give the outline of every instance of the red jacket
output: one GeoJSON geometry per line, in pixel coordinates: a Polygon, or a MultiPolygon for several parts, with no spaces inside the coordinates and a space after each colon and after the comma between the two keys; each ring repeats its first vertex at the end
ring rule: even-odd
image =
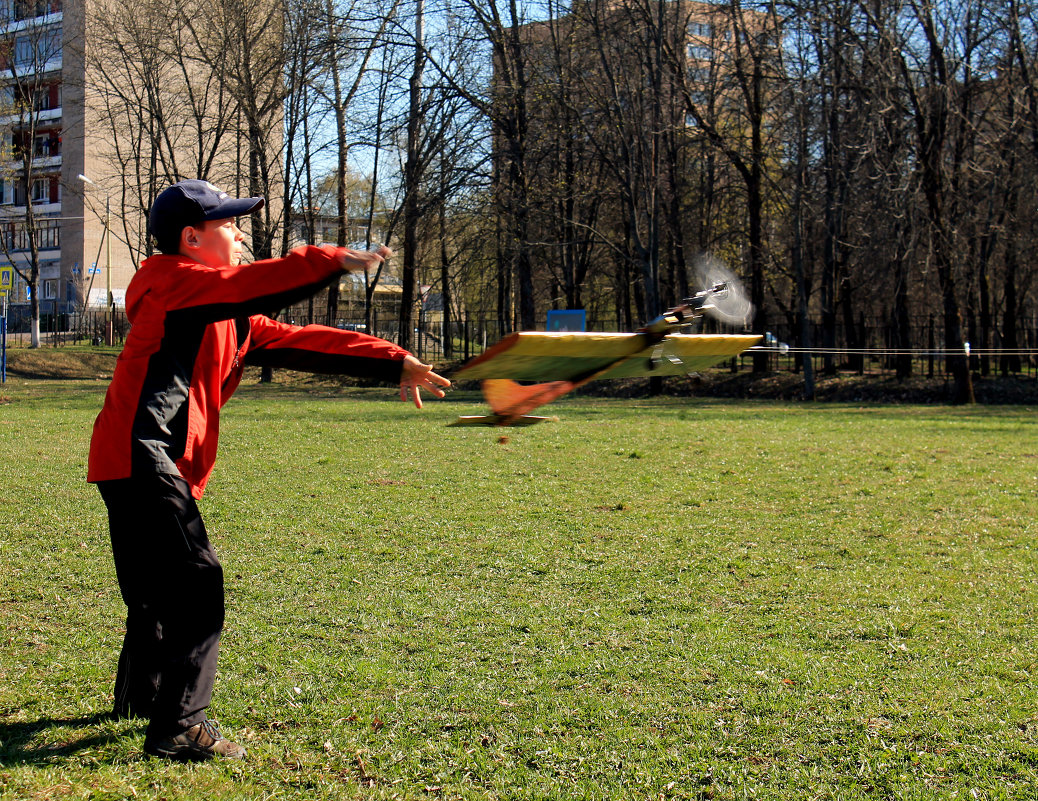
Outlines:
{"type": "Polygon", "coordinates": [[[300,327],[277,322],[261,313],[282,308],[308,297],[342,275],[333,250],[307,246],[295,250],[285,257],[235,267],[209,268],[182,256],[156,255],[145,261],[126,289],[126,308],[131,327],[93,431],[89,456],[87,481],[94,482],[158,473],[180,475],[191,485],[193,497],[200,499],[215,462],[219,429],[219,410],[236,389],[246,364],[369,377],[397,383],[407,351],[386,341],[364,334],[315,325],[300,327]]]}

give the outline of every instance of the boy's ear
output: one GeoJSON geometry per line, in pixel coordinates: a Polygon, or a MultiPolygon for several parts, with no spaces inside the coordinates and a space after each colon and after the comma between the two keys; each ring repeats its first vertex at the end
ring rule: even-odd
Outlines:
{"type": "Polygon", "coordinates": [[[182,253],[186,249],[196,248],[199,243],[199,232],[197,228],[193,226],[185,226],[181,232],[180,244],[182,253]]]}

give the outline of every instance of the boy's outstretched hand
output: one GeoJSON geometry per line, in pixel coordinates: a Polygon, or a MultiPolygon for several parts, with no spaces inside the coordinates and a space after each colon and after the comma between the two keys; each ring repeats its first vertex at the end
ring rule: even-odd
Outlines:
{"type": "Polygon", "coordinates": [[[418,409],[422,408],[420,390],[424,388],[431,392],[437,397],[442,398],[445,394],[444,389],[451,386],[450,380],[433,372],[431,365],[425,364],[409,353],[404,359],[400,384],[400,394],[401,400],[407,401],[409,392],[413,390],[413,400],[418,409]]]}

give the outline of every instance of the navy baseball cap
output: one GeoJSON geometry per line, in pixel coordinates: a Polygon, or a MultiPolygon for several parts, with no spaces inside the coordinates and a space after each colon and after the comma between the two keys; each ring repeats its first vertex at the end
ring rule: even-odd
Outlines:
{"type": "Polygon", "coordinates": [[[157,196],[150,210],[148,220],[149,230],[158,242],[159,249],[166,253],[177,253],[181,232],[185,227],[197,225],[205,221],[234,218],[254,211],[262,207],[265,201],[262,197],[235,199],[206,180],[190,179],[175,183],[157,196]]]}

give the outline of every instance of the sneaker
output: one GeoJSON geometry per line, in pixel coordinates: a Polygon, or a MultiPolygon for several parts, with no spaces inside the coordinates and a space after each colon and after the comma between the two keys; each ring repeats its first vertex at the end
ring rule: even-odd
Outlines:
{"type": "Polygon", "coordinates": [[[246,750],[241,746],[224,738],[220,733],[215,722],[207,719],[176,735],[154,740],[145,737],[144,751],[154,756],[183,761],[203,761],[217,757],[240,760],[245,758],[246,750]]]}

